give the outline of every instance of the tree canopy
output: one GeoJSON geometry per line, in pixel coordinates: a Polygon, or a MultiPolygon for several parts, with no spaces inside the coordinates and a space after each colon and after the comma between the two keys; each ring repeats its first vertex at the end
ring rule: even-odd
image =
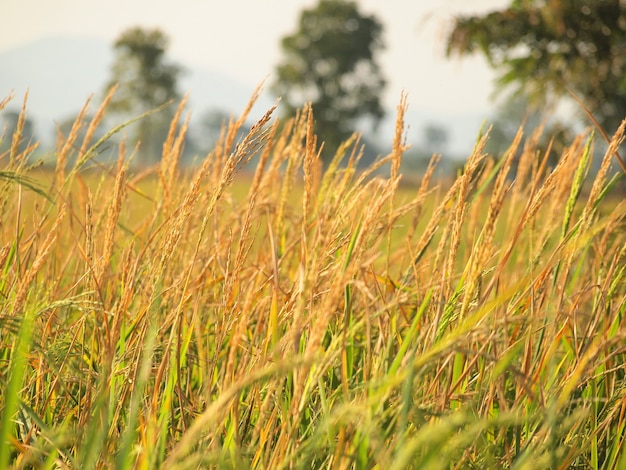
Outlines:
{"type": "Polygon", "coordinates": [[[13,144],[13,138],[18,129],[21,112],[16,109],[5,109],[0,115],[0,156],[9,151],[13,148],[15,154],[12,158],[26,150],[28,146],[34,144],[37,140],[34,123],[28,116],[24,116],[19,140],[15,147],[13,144]]]}
{"type": "Polygon", "coordinates": [[[499,89],[514,87],[516,93],[526,95],[532,104],[545,104],[546,100],[569,96],[569,89],[580,98],[607,132],[613,132],[626,115],[626,17],[626,3],[622,0],[592,0],[584,2],[564,0],[513,0],[508,8],[481,16],[458,16],[447,40],[447,55],[482,53],[493,67],[500,72],[497,84],[499,89]]]}
{"type": "Polygon", "coordinates": [[[289,114],[307,102],[311,101],[316,121],[316,131],[325,142],[328,148],[333,149],[353,132],[357,120],[366,117],[372,118],[375,126],[385,114],[379,97],[386,84],[377,60],[377,54],[383,47],[382,38],[383,26],[375,17],[362,14],[354,2],[339,0],[321,0],[314,8],[305,10],[301,13],[297,32],[283,38],[281,45],[285,58],[277,68],[277,78],[273,88],[276,94],[282,97],[289,114]]]}
{"type": "MultiPolygon", "coordinates": [[[[111,110],[129,117],[135,117],[147,111],[155,108],[169,101],[179,99],[178,79],[182,71],[180,66],[166,60],[165,55],[168,44],[168,37],[158,29],[148,30],[137,27],[124,31],[114,43],[115,58],[111,70],[111,76],[105,91],[118,82],[119,88],[110,103],[111,110]]],[[[151,163],[157,161],[159,154],[158,136],[165,135],[168,124],[173,114],[173,108],[141,120],[138,124],[136,137],[142,141],[141,154],[144,163],[151,163]]]]}

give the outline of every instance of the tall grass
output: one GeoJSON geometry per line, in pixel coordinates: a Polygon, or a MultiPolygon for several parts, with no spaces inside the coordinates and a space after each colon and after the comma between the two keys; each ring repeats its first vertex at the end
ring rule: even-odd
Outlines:
{"type": "Polygon", "coordinates": [[[405,99],[401,100],[392,152],[364,171],[357,168],[362,149],[357,135],[342,145],[326,167],[320,161],[321,145],[313,131],[314,116],[308,106],[288,122],[278,123],[270,109],[240,143],[234,140],[257,95],[244,113],[225,127],[215,149],[191,172],[181,172],[178,165],[187,126],[182,103],[164,143],[161,164],[147,172],[134,173],[123,143],[113,169],[94,172],[82,170],[105,140],[75,142],[81,126],[97,127],[110,95],[87,124],[81,112],[69,136],[61,137],[55,174],[33,170],[27,162],[33,146],[18,154],[19,124],[0,175],[0,468],[517,468],[625,468],[626,382],[626,202],[614,195],[610,166],[626,124],[614,135],[597,175],[588,175],[594,137],[577,136],[552,170],[536,147],[541,130],[524,141],[521,132],[498,163],[483,152],[488,134],[478,140],[457,180],[447,185],[433,181],[436,156],[418,187],[400,187],[405,99]],[[233,182],[251,156],[260,155],[254,175],[246,176],[248,194],[233,194],[233,182]],[[513,160],[518,157],[516,178],[510,176],[513,160]]]}

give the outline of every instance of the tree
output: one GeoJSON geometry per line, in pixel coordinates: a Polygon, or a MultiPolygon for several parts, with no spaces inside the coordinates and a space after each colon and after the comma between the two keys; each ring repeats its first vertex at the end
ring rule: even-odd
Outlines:
{"type": "MultiPolygon", "coordinates": [[[[555,165],[567,146],[573,141],[575,133],[569,126],[557,119],[546,119],[546,115],[535,108],[530,107],[527,97],[522,95],[515,95],[498,106],[490,120],[493,124],[485,149],[488,153],[500,157],[509,148],[521,126],[523,125],[524,139],[530,138],[532,134],[539,126],[543,125],[543,132],[537,144],[542,156],[549,147],[551,152],[547,155],[550,165],[555,165]]],[[[513,162],[513,169],[512,174],[516,174],[517,157],[513,162]]],[[[519,146],[517,158],[521,153],[523,146],[519,146]]]]}
{"type": "MultiPolygon", "coordinates": [[[[88,114],[81,119],[81,125],[77,131],[77,136],[73,145],[75,151],[68,153],[68,163],[73,166],[78,155],[78,150],[82,147],[89,125],[95,116],[88,114]]],[[[78,114],[69,115],[56,124],[52,137],[53,142],[61,138],[65,141],[70,135],[75,122],[78,117],[78,114]]],[[[113,144],[113,138],[110,139],[99,151],[94,160],[103,162],[114,161],[118,156],[113,144]]],[[[101,121],[93,132],[87,145],[87,149],[94,144],[106,134],[107,130],[101,121]]]]}
{"type": "Polygon", "coordinates": [[[423,128],[423,144],[426,151],[429,155],[436,153],[443,153],[449,141],[448,130],[443,126],[438,124],[430,123],[423,128]]]}
{"type": "MultiPolygon", "coordinates": [[[[18,128],[18,122],[21,114],[19,110],[5,109],[0,116],[0,156],[11,150],[13,137],[18,128]]],[[[15,156],[20,154],[31,145],[37,142],[37,138],[33,121],[27,115],[24,120],[23,128],[18,143],[15,156]]]]}
{"type": "Polygon", "coordinates": [[[327,149],[333,149],[353,132],[357,120],[364,117],[371,117],[375,127],[385,114],[379,97],[386,84],[375,56],[383,47],[381,39],[383,28],[380,22],[373,16],[366,16],[359,12],[355,3],[341,0],[321,0],[317,6],[301,13],[298,31],[294,34],[284,37],[281,43],[285,58],[277,68],[277,78],[273,88],[276,94],[282,97],[290,114],[307,102],[311,101],[316,121],[316,131],[325,142],[327,149]]]}
{"type": "Polygon", "coordinates": [[[516,93],[526,94],[532,104],[541,106],[557,97],[569,97],[569,88],[582,100],[607,132],[612,133],[626,115],[626,5],[623,0],[593,0],[582,2],[563,0],[514,0],[508,8],[481,16],[458,16],[447,40],[447,55],[481,52],[500,74],[497,83],[499,90],[516,86],[516,93]]]}
{"type": "MultiPolygon", "coordinates": [[[[227,127],[232,115],[224,109],[216,108],[212,108],[205,111],[201,114],[200,118],[192,127],[191,133],[195,144],[198,150],[205,154],[209,152],[214,148],[220,137],[223,127],[227,127]]],[[[244,123],[236,134],[235,143],[241,140],[251,131],[251,125],[244,123]]]]}
{"type": "MultiPolygon", "coordinates": [[[[106,93],[114,84],[119,83],[119,87],[110,104],[110,110],[128,117],[136,117],[169,101],[178,99],[180,95],[178,91],[178,79],[182,70],[179,65],[165,61],[165,54],[168,44],[168,37],[158,29],[146,30],[136,27],[123,32],[114,44],[115,57],[111,70],[111,77],[106,86],[106,93]]],[[[143,143],[139,155],[145,164],[157,162],[160,154],[160,145],[167,132],[167,128],[174,112],[174,106],[139,121],[135,137],[143,143]]]]}

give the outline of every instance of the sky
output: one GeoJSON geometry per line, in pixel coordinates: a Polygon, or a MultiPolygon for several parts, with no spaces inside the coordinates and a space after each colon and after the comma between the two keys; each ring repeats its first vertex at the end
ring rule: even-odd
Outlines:
{"type": "MultiPolygon", "coordinates": [[[[300,12],[315,5],[317,0],[226,0],[219,2],[211,0],[54,0],[2,0],[2,14],[0,18],[0,52],[48,36],[94,36],[113,41],[125,29],[136,26],[161,28],[170,38],[169,56],[174,60],[188,65],[208,67],[226,74],[241,83],[254,87],[271,74],[281,59],[280,38],[295,31],[300,12]]],[[[481,57],[444,58],[444,35],[454,15],[480,13],[507,5],[509,0],[357,0],[362,13],[373,14],[383,23],[385,48],[379,59],[389,83],[383,99],[388,109],[394,109],[403,91],[408,93],[409,109],[413,106],[438,115],[452,114],[487,113],[493,108],[492,97],[494,74],[481,57]]]]}

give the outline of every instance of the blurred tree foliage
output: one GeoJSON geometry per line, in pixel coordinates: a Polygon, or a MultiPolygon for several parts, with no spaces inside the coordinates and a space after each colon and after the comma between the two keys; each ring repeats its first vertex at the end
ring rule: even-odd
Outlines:
{"type": "MultiPolygon", "coordinates": [[[[234,116],[226,110],[218,108],[212,108],[204,111],[200,116],[199,120],[195,121],[190,131],[192,139],[197,151],[205,155],[211,151],[217,144],[223,131],[226,132],[230,121],[234,116]]],[[[235,143],[240,141],[251,132],[251,127],[248,123],[244,123],[235,136],[235,143]]]]}
{"type": "Polygon", "coordinates": [[[493,67],[501,72],[497,83],[499,89],[516,87],[516,92],[528,96],[531,104],[544,105],[548,100],[569,95],[568,87],[581,99],[608,133],[613,133],[626,114],[626,0],[590,0],[585,2],[565,0],[514,0],[508,8],[481,16],[458,16],[447,40],[447,55],[462,55],[481,52],[493,67]]]}
{"type": "MultiPolygon", "coordinates": [[[[123,32],[114,44],[115,57],[111,70],[111,77],[105,88],[105,94],[114,84],[119,83],[119,87],[110,104],[110,110],[130,118],[155,108],[169,101],[179,99],[178,79],[183,69],[178,65],[166,61],[165,54],[168,44],[168,37],[158,29],[148,30],[136,27],[123,32]]],[[[142,164],[155,163],[160,157],[162,140],[166,137],[169,124],[175,110],[171,105],[166,109],[141,120],[136,125],[136,139],[141,141],[140,155],[142,164]]]]}
{"type": "MultiPolygon", "coordinates": [[[[64,142],[69,137],[78,117],[78,113],[67,116],[57,123],[52,138],[53,142],[64,142]]],[[[100,148],[93,162],[108,162],[117,160],[117,152],[114,147],[115,136],[108,140],[106,144],[100,148]]],[[[79,150],[82,146],[89,126],[94,117],[92,114],[86,114],[80,122],[80,126],[77,130],[77,136],[74,145],[74,150],[79,150]]],[[[93,145],[101,138],[105,135],[108,130],[104,124],[100,122],[92,134],[88,144],[88,148],[93,145]]],[[[77,152],[70,152],[68,156],[68,163],[71,167],[75,163],[77,156],[77,152]]]]}
{"type": "Polygon", "coordinates": [[[433,123],[428,123],[422,130],[422,145],[427,154],[428,158],[434,153],[444,153],[449,141],[449,135],[448,130],[444,125],[433,123]]]}
{"type": "Polygon", "coordinates": [[[285,56],[284,60],[277,68],[277,78],[273,88],[274,92],[282,97],[290,114],[307,102],[312,102],[316,124],[316,131],[326,143],[327,155],[335,150],[339,143],[353,132],[357,120],[366,117],[373,118],[374,128],[385,114],[379,98],[386,84],[375,55],[383,48],[381,37],[383,30],[382,24],[373,16],[363,15],[357,8],[357,3],[339,0],[320,0],[318,5],[301,13],[298,31],[294,34],[284,37],[281,44],[285,56]]]}
{"type": "MultiPolygon", "coordinates": [[[[20,111],[13,109],[5,109],[0,115],[0,158],[6,153],[10,151],[13,143],[13,137],[18,127],[20,115],[20,111]]],[[[25,116],[21,133],[21,137],[17,144],[16,153],[13,157],[23,152],[28,146],[37,143],[37,138],[34,124],[31,118],[25,116]]]]}
{"type": "MultiPolygon", "coordinates": [[[[530,106],[527,97],[523,95],[515,95],[498,106],[490,120],[493,125],[485,149],[489,153],[496,156],[502,156],[511,145],[520,127],[523,128],[524,136],[523,140],[530,138],[534,131],[543,125],[543,131],[537,147],[543,156],[549,147],[550,151],[547,155],[549,165],[554,166],[567,147],[574,139],[575,133],[571,128],[559,119],[546,119],[545,113],[535,107],[530,106]]],[[[513,175],[517,164],[517,158],[513,163],[513,175]]],[[[518,157],[522,152],[523,144],[518,149],[518,157]]]]}

